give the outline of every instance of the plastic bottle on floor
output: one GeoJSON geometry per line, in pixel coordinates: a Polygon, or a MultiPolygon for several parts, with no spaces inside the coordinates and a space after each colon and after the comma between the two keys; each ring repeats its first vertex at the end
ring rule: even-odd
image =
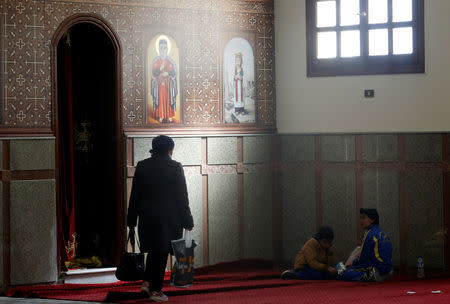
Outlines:
{"type": "Polygon", "coordinates": [[[424,262],[422,256],[419,256],[417,260],[417,277],[419,278],[423,278],[425,277],[424,266],[424,262]]]}

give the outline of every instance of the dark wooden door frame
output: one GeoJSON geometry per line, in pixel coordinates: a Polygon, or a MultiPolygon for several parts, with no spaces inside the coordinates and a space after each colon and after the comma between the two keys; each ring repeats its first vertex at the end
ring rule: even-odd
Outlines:
{"type": "MultiPolygon", "coordinates": [[[[126,244],[125,207],[126,201],[124,188],[125,184],[124,145],[122,99],[122,48],[118,37],[109,23],[99,15],[87,13],[81,13],[70,16],[61,23],[55,32],[51,41],[51,62],[52,84],[53,123],[52,128],[56,138],[56,192],[57,199],[59,199],[59,181],[58,162],[60,151],[58,140],[59,136],[58,106],[57,67],[57,49],[59,41],[70,28],[77,24],[84,23],[93,24],[102,30],[109,38],[113,46],[115,54],[115,68],[116,72],[115,79],[115,118],[116,122],[115,139],[117,146],[117,157],[116,170],[117,174],[116,205],[116,220],[117,224],[116,228],[113,232],[117,237],[117,252],[112,253],[113,259],[117,264],[126,244]]],[[[59,215],[60,213],[60,205],[58,202],[57,207],[57,222],[58,226],[62,224],[62,220],[59,215]]],[[[58,271],[58,276],[61,272],[60,253],[58,249],[57,259],[58,271]]]]}

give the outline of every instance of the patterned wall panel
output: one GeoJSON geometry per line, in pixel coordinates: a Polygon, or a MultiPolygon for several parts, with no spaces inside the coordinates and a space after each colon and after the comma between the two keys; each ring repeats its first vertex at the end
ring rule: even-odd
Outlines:
{"type": "MultiPolygon", "coordinates": [[[[1,196],[0,203],[0,235],[3,236],[3,191],[3,184],[4,183],[0,182],[0,198],[1,196]]],[[[0,289],[2,289],[3,285],[3,254],[0,254],[0,289]]],[[[0,252],[3,253],[3,242],[4,241],[0,242],[0,252]]]]}
{"type": "Polygon", "coordinates": [[[411,162],[440,162],[442,159],[442,134],[409,134],[405,135],[406,157],[406,161],[411,162]]]}
{"type": "Polygon", "coordinates": [[[398,172],[391,170],[377,170],[368,170],[364,171],[362,176],[363,200],[363,208],[375,208],[378,210],[380,217],[380,227],[390,236],[393,248],[392,261],[395,266],[400,266],[400,237],[399,233],[400,229],[399,216],[399,201],[398,172]]]}
{"type": "Polygon", "coordinates": [[[379,161],[384,162],[392,162],[398,160],[398,137],[394,134],[385,134],[381,135],[362,135],[362,160],[369,162],[375,162],[379,161]]]}
{"type": "Polygon", "coordinates": [[[261,163],[270,162],[272,159],[272,149],[271,151],[272,137],[270,136],[249,136],[243,138],[243,163],[261,163]]]}
{"type": "Polygon", "coordinates": [[[55,169],[55,140],[40,140],[34,139],[32,140],[11,140],[10,163],[11,170],[36,170],[55,169]]]}
{"type": "Polygon", "coordinates": [[[207,141],[207,162],[212,165],[217,164],[237,164],[237,137],[210,137],[207,141]]]}
{"type": "Polygon", "coordinates": [[[267,172],[249,173],[244,175],[244,251],[244,258],[260,258],[269,260],[273,260],[272,221],[272,175],[270,171],[267,172]]]}
{"type": "Polygon", "coordinates": [[[315,174],[314,169],[307,169],[301,170],[293,168],[287,168],[281,172],[281,181],[282,185],[281,190],[282,194],[283,216],[283,241],[282,256],[283,262],[287,267],[292,267],[297,253],[305,242],[315,233],[316,227],[316,208],[315,185],[315,174]]]}
{"type": "Polygon", "coordinates": [[[281,137],[281,159],[283,162],[302,161],[314,161],[315,157],[315,143],[314,136],[310,135],[285,135],[281,137]]]}
{"type": "Polygon", "coordinates": [[[209,263],[213,264],[221,262],[237,260],[239,257],[239,244],[238,221],[238,206],[237,183],[238,179],[236,174],[212,174],[208,176],[208,200],[209,258],[209,263]]]}
{"type": "Polygon", "coordinates": [[[338,260],[346,260],[351,251],[357,246],[357,239],[356,235],[357,227],[356,198],[355,175],[354,171],[338,171],[330,170],[323,172],[322,181],[322,224],[331,226],[334,230],[335,240],[335,253],[338,260]]]}
{"type": "Polygon", "coordinates": [[[52,282],[57,280],[57,249],[56,234],[57,228],[56,223],[55,184],[55,180],[34,180],[32,181],[15,181],[11,182],[11,213],[10,217],[11,227],[11,285],[25,284],[32,282],[52,282]],[[44,243],[46,250],[41,250],[44,243]]]}
{"type": "MultiPolygon", "coordinates": [[[[110,25],[120,41],[122,52],[122,99],[124,128],[147,128],[151,126],[147,122],[146,52],[150,39],[158,33],[169,34],[174,37],[180,50],[180,95],[182,103],[182,126],[213,127],[224,127],[222,105],[222,68],[221,64],[222,48],[221,38],[230,33],[251,33],[255,64],[255,75],[257,87],[257,123],[252,126],[274,128],[275,122],[273,2],[268,0],[254,1],[202,0],[186,1],[134,0],[109,1],[77,0],[70,1],[18,0],[3,0],[2,5],[1,34],[2,98],[2,118],[1,127],[49,128],[52,124],[52,99],[51,68],[51,39],[62,22],[77,13],[89,13],[98,15],[110,25]]],[[[176,126],[168,124],[155,125],[160,128],[176,126]]]]}
{"type": "Polygon", "coordinates": [[[407,206],[406,210],[407,232],[407,262],[409,267],[413,267],[416,265],[418,256],[423,256],[427,268],[442,268],[443,264],[443,249],[445,232],[443,222],[443,205],[442,172],[439,170],[416,170],[407,172],[406,177],[406,198],[407,206]]]}
{"type": "Polygon", "coordinates": [[[193,216],[195,228],[191,232],[192,237],[197,241],[198,245],[195,251],[195,266],[203,266],[203,258],[202,254],[203,250],[202,233],[203,233],[202,228],[202,178],[200,174],[197,175],[186,175],[186,182],[188,191],[190,208],[193,216]]]}
{"type": "Polygon", "coordinates": [[[355,144],[355,136],[351,135],[329,135],[321,137],[321,153],[323,161],[336,162],[350,162],[355,161],[356,157],[355,144]]]}

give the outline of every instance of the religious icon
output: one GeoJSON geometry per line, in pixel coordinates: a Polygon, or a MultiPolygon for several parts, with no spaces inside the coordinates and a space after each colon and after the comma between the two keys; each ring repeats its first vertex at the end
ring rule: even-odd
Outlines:
{"type": "Polygon", "coordinates": [[[181,123],[180,116],[179,71],[179,50],[174,40],[166,35],[158,35],[151,40],[148,47],[147,52],[147,123],[181,123]]]}
{"type": "Polygon", "coordinates": [[[224,119],[225,123],[255,123],[255,93],[254,60],[252,47],[248,41],[237,36],[229,41],[225,48],[224,55],[224,98],[223,102],[224,106],[224,119]]]}

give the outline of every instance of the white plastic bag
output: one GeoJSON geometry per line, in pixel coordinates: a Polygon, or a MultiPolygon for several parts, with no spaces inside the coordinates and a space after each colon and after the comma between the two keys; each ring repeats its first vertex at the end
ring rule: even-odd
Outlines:
{"type": "Polygon", "coordinates": [[[192,238],[188,230],[185,230],[182,238],[177,240],[172,240],[171,242],[176,261],[173,266],[171,274],[170,283],[172,286],[183,287],[189,287],[193,283],[194,277],[194,250],[197,245],[196,241],[192,239],[192,238]]]}
{"type": "Polygon", "coordinates": [[[190,231],[186,229],[184,229],[184,234],[183,239],[185,240],[186,244],[186,248],[191,248],[192,246],[192,242],[193,240],[190,234],[190,231]]]}

